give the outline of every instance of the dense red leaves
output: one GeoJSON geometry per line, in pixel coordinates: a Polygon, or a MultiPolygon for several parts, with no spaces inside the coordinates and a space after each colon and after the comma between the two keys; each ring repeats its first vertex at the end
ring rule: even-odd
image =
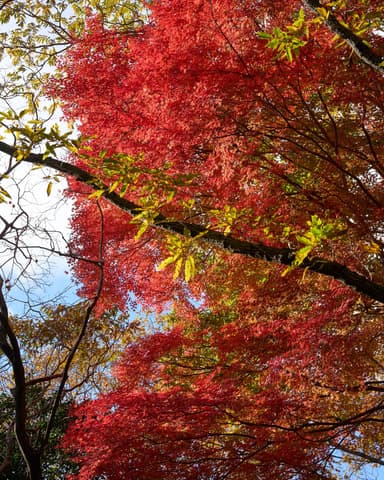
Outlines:
{"type": "MultiPolygon", "coordinates": [[[[73,251],[78,255],[95,260],[99,259],[99,247],[102,243],[102,256],[105,262],[104,275],[105,286],[101,300],[96,309],[103,310],[114,304],[124,309],[127,303],[133,300],[131,293],[135,293],[135,301],[144,304],[146,300],[140,292],[151,292],[150,297],[155,309],[157,302],[162,305],[168,301],[170,291],[161,287],[153,277],[153,265],[159,263],[161,259],[159,248],[148,242],[148,236],[140,241],[135,241],[134,236],[137,230],[136,226],[130,223],[129,215],[104,201],[100,201],[102,214],[95,207],[94,201],[86,199],[90,192],[87,188],[83,194],[77,194],[75,198],[75,210],[72,220],[72,233],[73,251]]],[[[86,268],[77,268],[77,277],[83,286],[81,292],[86,296],[92,296],[96,290],[98,279],[98,269],[95,265],[87,264],[86,268]]],[[[164,273],[163,279],[168,275],[168,285],[172,286],[172,270],[164,273]]]]}
{"type": "Polygon", "coordinates": [[[184,328],[176,327],[165,333],[156,333],[131,346],[115,369],[120,386],[116,391],[80,406],[75,410],[76,420],[66,434],[65,446],[73,451],[81,466],[78,478],[91,479],[99,474],[111,479],[201,479],[290,478],[303,479],[326,478],[327,461],[334,444],[359,430],[359,421],[353,421],[355,415],[373,407],[380,411],[380,400],[375,393],[365,393],[367,382],[375,374],[372,360],[378,351],[372,343],[380,330],[380,325],[363,330],[368,319],[355,315],[350,301],[345,301],[346,289],[336,288],[330,298],[326,291],[309,301],[306,309],[291,307],[290,312],[283,310],[271,320],[241,316],[232,321],[211,312],[203,312],[184,328]]]}
{"type": "MultiPolygon", "coordinates": [[[[327,26],[310,25],[310,38],[291,63],[279,58],[257,34],[262,30],[285,29],[294,22],[302,1],[176,0],[150,2],[151,21],[133,36],[104,30],[96,16],[89,20],[87,33],[75,42],[62,65],[64,76],[53,89],[64,100],[66,116],[79,120],[89,155],[143,154],[142,167],[166,169],[171,178],[184,173],[196,175],[190,184],[182,186],[162,212],[191,222],[221,224],[211,211],[230,206],[245,211],[233,229],[237,237],[276,245],[302,246],[296,235],[305,233],[313,214],[340,227],[311,252],[340,262],[381,282],[384,186],[382,135],[384,125],[383,78],[351,54],[347,46],[336,48],[327,26]],[[183,208],[183,200],[195,201],[190,210],[183,208]]],[[[82,468],[79,479],[105,474],[109,479],[208,479],[283,478],[312,479],[323,474],[324,463],[337,441],[367,449],[358,428],[371,428],[366,411],[381,407],[374,381],[382,375],[380,311],[335,281],[296,271],[282,278],[282,269],[201,245],[198,274],[191,284],[173,281],[171,267],[157,273],[156,268],[167,255],[164,232],[150,228],[137,243],[133,238],[138,229],[127,214],[101,200],[105,229],[100,228],[101,211],[72,185],[75,201],[73,248],[80,254],[96,259],[102,231],[105,284],[102,307],[113,304],[124,308],[131,292],[141,304],[159,310],[174,300],[177,304],[179,327],[149,337],[130,347],[116,370],[121,389],[76,409],[77,420],[67,434],[66,445],[76,447],[82,468]],[[191,295],[200,301],[190,304],[191,295]]],[[[92,266],[75,266],[85,296],[94,293],[92,266]]],[[[139,202],[151,175],[141,174],[125,197],[139,202]]],[[[353,17],[352,6],[362,15],[362,2],[357,0],[337,17],[348,23],[353,17]]],[[[102,155],[96,168],[83,159],[74,160],[104,178],[102,155]]],[[[382,42],[373,30],[366,34],[380,55],[382,42]]],[[[381,2],[368,2],[373,13],[381,2]]]]}
{"type": "MultiPolygon", "coordinates": [[[[99,152],[134,154],[144,154],[143,165],[151,168],[168,166],[170,175],[185,173],[198,174],[191,185],[180,188],[168,210],[174,215],[186,215],[177,207],[183,199],[194,198],[193,221],[207,222],[209,209],[230,205],[248,211],[234,232],[246,238],[277,244],[288,241],[297,245],[296,234],[307,229],[307,222],[314,213],[327,220],[340,219],[345,234],[341,243],[335,240],[326,246],[328,255],[365,273],[367,254],[361,247],[374,240],[381,244],[384,172],[380,135],[383,128],[383,82],[381,77],[352,56],[347,48],[336,48],[326,27],[310,26],[311,38],[292,63],[275,59],[275,54],[257,34],[262,30],[272,31],[275,25],[283,29],[294,21],[301,2],[201,1],[195,2],[175,1],[151,3],[152,21],[134,36],[104,30],[96,17],[89,20],[87,33],[75,43],[62,65],[64,76],[55,86],[55,93],[62,97],[67,116],[81,121],[80,129],[88,141],[88,154],[97,156],[99,152]],[[291,234],[283,238],[285,226],[290,226],[291,234]]],[[[119,254],[121,237],[132,237],[129,219],[111,211],[107,222],[116,221],[121,234],[116,236],[113,227],[108,237],[111,253],[105,265],[111,265],[109,289],[118,288],[117,297],[125,287],[125,278],[113,271],[115,264],[124,265],[126,272],[139,265],[138,258],[119,254]]],[[[97,212],[89,205],[80,207],[76,217],[77,243],[81,243],[94,224],[97,229],[97,212]]],[[[140,261],[148,265],[144,272],[153,270],[153,253],[148,249],[149,257],[140,252],[140,261]]],[[[152,283],[146,288],[133,288],[151,303],[151,291],[158,289],[152,283]]],[[[138,200],[140,188],[126,193],[131,199],[138,200]]],[[[92,247],[82,249],[91,256],[92,247]]],[[[157,252],[158,258],[164,258],[164,252],[157,252]]]]}

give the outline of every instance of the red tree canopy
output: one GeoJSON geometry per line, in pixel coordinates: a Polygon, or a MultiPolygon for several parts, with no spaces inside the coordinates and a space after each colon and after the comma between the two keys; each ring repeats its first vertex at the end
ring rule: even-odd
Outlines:
{"type": "MultiPolygon", "coordinates": [[[[232,310],[225,314],[206,311],[182,320],[171,317],[168,321],[180,324],[165,333],[156,333],[131,346],[114,370],[121,386],[113,392],[78,407],[74,413],[76,419],[66,434],[65,445],[72,452],[78,450],[74,458],[82,465],[78,478],[86,480],[105,475],[109,479],[215,479],[276,478],[299,479],[331,478],[332,465],[330,459],[337,448],[363,450],[370,438],[379,433],[373,422],[380,416],[382,400],[378,385],[373,379],[377,369],[372,360],[378,358],[380,347],[380,324],[370,324],[369,318],[352,311],[353,300],[344,300],[348,294],[345,288],[338,287],[331,298],[326,291],[308,301],[308,309],[281,306],[278,299],[270,303],[275,315],[268,319],[260,305],[238,315],[232,310]]],[[[291,304],[303,298],[301,292],[290,297],[291,304]]]]}
{"type": "MultiPolygon", "coordinates": [[[[331,226],[332,233],[315,251],[349,266],[374,278],[381,278],[383,271],[371,247],[380,253],[382,240],[383,162],[380,146],[383,123],[383,76],[356,59],[347,44],[337,48],[328,27],[322,23],[310,23],[313,14],[305,9],[304,25],[309,24],[309,38],[302,32],[302,45],[289,63],[285,58],[276,59],[276,51],[268,47],[260,32],[288,31],[297,20],[302,2],[180,1],[150,2],[151,21],[134,35],[104,30],[97,17],[90,19],[87,33],[74,44],[62,66],[64,77],[54,88],[64,101],[67,116],[81,121],[80,128],[87,141],[86,157],[76,161],[94,171],[97,167],[103,179],[112,162],[129,172],[127,198],[161,204],[163,213],[220,229],[224,219],[232,214],[232,232],[245,239],[275,245],[303,246],[296,238],[307,230],[313,214],[331,226]],[[121,154],[136,156],[133,171],[128,159],[121,154]],[[180,186],[180,175],[193,175],[180,186]],[[162,201],[171,193],[172,201],[162,201]],[[166,182],[159,172],[168,176],[166,182]]],[[[168,255],[162,246],[148,246],[146,241],[154,235],[151,230],[143,237],[145,246],[130,241],[136,229],[128,217],[108,207],[109,228],[106,233],[107,277],[109,301],[125,301],[127,290],[133,290],[143,302],[163,301],[169,293],[169,268],[153,277],[153,267],[168,255]]],[[[74,222],[74,244],[90,255],[98,234],[93,203],[85,204],[80,198],[74,222]]],[[[357,16],[374,24],[375,15],[380,15],[380,2],[369,2],[369,13],[363,10],[363,2],[357,1],[347,9],[340,6],[340,18],[348,24],[357,16]]],[[[371,27],[365,35],[379,53],[383,51],[382,40],[371,27]]],[[[78,273],[85,286],[90,283],[88,271],[78,273]]]]}
{"type": "MultiPolygon", "coordinates": [[[[176,222],[182,220],[245,240],[296,250],[296,265],[310,255],[337,262],[379,284],[383,276],[382,225],[384,195],[383,128],[383,76],[378,58],[384,54],[383,37],[379,35],[383,10],[382,1],[329,2],[212,0],[148,2],[150,20],[134,34],[106,30],[97,17],[90,18],[87,32],[74,43],[62,65],[63,78],[51,88],[64,100],[66,116],[78,120],[85,140],[76,164],[99,176],[115,191],[144,208],[140,219],[152,225],[158,213],[176,222]]],[[[380,436],[382,356],[379,306],[331,278],[281,267],[222,251],[219,245],[206,244],[172,238],[159,227],[144,228],[128,214],[101,200],[106,227],[101,233],[98,221],[100,214],[87,189],[72,181],[75,202],[73,249],[94,258],[102,233],[105,267],[104,305],[125,306],[131,291],[142,304],[160,310],[177,299],[178,327],[150,337],[129,349],[118,370],[120,390],[78,408],[78,419],[68,434],[67,444],[76,443],[83,466],[80,479],[105,474],[109,478],[266,478],[313,478],[326,476],[326,460],[337,447],[363,458],[381,458],[381,446],[368,441],[380,436]],[[172,267],[161,269],[167,256],[175,266],[184,258],[186,276],[196,262],[196,275],[188,284],[180,278],[174,282],[172,267]],[[201,302],[198,309],[189,302],[194,295],[201,302]]],[[[86,294],[94,290],[92,270],[74,266],[86,294]]]]}

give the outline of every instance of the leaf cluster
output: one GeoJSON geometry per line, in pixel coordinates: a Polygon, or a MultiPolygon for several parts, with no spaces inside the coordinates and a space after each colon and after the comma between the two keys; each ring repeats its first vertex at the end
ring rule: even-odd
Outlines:
{"type": "Polygon", "coordinates": [[[291,63],[293,60],[293,55],[298,56],[301,47],[305,46],[309,37],[309,29],[307,21],[305,17],[305,13],[303,8],[301,8],[298,13],[295,21],[284,30],[276,26],[271,33],[265,32],[258,32],[259,39],[260,38],[268,41],[267,47],[277,51],[277,58],[287,58],[291,63]]]}

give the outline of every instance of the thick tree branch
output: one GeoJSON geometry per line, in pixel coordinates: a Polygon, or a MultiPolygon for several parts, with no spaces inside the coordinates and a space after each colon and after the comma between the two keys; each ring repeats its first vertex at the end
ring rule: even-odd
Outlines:
{"type": "MultiPolygon", "coordinates": [[[[380,72],[384,72],[384,65],[382,65],[384,57],[375,54],[366,43],[349,29],[340,23],[334,15],[328,10],[329,14],[324,20],[324,22],[332,32],[336,34],[345,41],[352,49],[357,56],[364,62],[380,72]]],[[[318,8],[326,8],[317,0],[304,0],[304,4],[306,5],[318,15],[318,8]]]]}
{"type": "MultiPolygon", "coordinates": [[[[213,230],[207,229],[203,226],[180,221],[172,221],[160,214],[156,218],[156,228],[161,228],[184,236],[187,229],[192,238],[204,233],[204,240],[231,252],[270,262],[290,266],[295,258],[295,251],[289,248],[270,247],[262,243],[256,243],[243,240],[213,230]]],[[[357,273],[339,263],[316,257],[309,257],[302,262],[300,268],[331,277],[340,281],[374,300],[384,303],[384,285],[376,283],[357,273]]],[[[61,173],[66,174],[94,189],[106,189],[104,197],[119,208],[130,213],[133,217],[138,215],[142,210],[138,205],[120,196],[114,192],[108,192],[108,187],[95,177],[78,167],[51,157],[43,158],[42,154],[30,153],[23,161],[37,165],[47,166],[61,173]]],[[[12,156],[16,153],[16,148],[0,141],[0,151],[12,156]]]]}

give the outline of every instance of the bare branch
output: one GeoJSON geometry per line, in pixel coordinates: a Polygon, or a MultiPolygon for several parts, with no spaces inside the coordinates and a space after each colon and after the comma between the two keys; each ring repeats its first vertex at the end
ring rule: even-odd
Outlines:
{"type": "Polygon", "coordinates": [[[333,446],[339,450],[344,452],[352,456],[355,456],[363,459],[369,461],[367,462],[380,465],[384,465],[384,460],[381,458],[375,457],[366,453],[354,450],[344,446],[340,444],[334,444],[333,446]]]}

